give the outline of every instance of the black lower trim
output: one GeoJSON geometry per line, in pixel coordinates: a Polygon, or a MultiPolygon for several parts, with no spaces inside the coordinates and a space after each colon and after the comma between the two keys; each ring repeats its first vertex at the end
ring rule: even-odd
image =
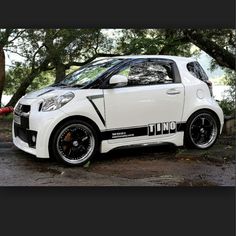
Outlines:
{"type": "Polygon", "coordinates": [[[21,120],[21,124],[25,129],[29,129],[29,119],[30,118],[26,117],[21,116],[20,118],[21,120]]]}
{"type": "Polygon", "coordinates": [[[99,117],[105,127],[105,121],[99,110],[93,101],[93,99],[102,98],[103,98],[103,95],[95,95],[93,96],[88,96],[87,98],[90,102],[94,108],[99,117]]]}
{"type": "MultiPolygon", "coordinates": [[[[148,135],[153,137],[154,135],[156,136],[163,135],[160,133],[156,133],[152,135],[150,135],[149,126],[147,125],[148,126],[143,126],[130,128],[126,128],[116,129],[104,131],[101,134],[102,141],[103,140],[107,140],[123,138],[128,138],[142,136],[148,136],[148,135]]],[[[185,130],[186,124],[187,123],[178,123],[177,126],[177,130],[174,132],[181,132],[185,130]]],[[[170,133],[172,133],[171,131],[170,133]]],[[[163,134],[165,134],[164,132],[163,134]]]]}
{"type": "Polygon", "coordinates": [[[102,140],[116,139],[121,138],[126,138],[140,136],[146,136],[148,133],[148,127],[146,126],[144,127],[140,127],[127,129],[113,130],[106,131],[102,132],[102,140]]]}
{"type": "Polygon", "coordinates": [[[20,139],[26,143],[28,143],[29,147],[35,148],[36,147],[37,133],[36,131],[30,130],[27,129],[19,125],[18,126],[15,122],[14,127],[14,134],[15,136],[20,138],[20,139]],[[34,135],[35,139],[33,140],[32,138],[34,135]]]}
{"type": "Polygon", "coordinates": [[[184,131],[185,131],[186,127],[186,122],[182,122],[184,123],[178,123],[177,126],[177,132],[184,131]]]}

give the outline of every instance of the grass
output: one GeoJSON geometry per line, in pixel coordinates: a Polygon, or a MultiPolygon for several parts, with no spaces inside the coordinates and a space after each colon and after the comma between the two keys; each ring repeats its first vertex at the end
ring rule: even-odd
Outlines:
{"type": "Polygon", "coordinates": [[[4,115],[0,115],[0,122],[3,121],[7,121],[11,122],[13,119],[13,113],[11,113],[4,115]]]}

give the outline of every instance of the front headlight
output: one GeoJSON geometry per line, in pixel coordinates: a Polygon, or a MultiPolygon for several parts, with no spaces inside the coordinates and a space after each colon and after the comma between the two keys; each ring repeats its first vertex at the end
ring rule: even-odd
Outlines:
{"type": "Polygon", "coordinates": [[[74,98],[74,93],[70,92],[69,92],[65,94],[60,96],[56,96],[45,99],[42,105],[41,111],[45,112],[49,111],[53,111],[58,109],[65,105],[66,104],[74,98]]]}

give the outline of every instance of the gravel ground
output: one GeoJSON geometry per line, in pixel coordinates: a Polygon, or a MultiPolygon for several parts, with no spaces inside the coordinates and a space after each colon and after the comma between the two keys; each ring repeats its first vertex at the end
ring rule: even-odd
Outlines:
{"type": "Polygon", "coordinates": [[[214,159],[210,157],[211,152],[209,149],[209,154],[199,152],[185,149],[178,149],[168,146],[151,147],[114,151],[107,154],[100,155],[90,162],[89,166],[85,167],[68,167],[48,159],[38,159],[17,149],[10,144],[0,145],[0,186],[235,186],[235,161],[231,159],[227,159],[223,156],[216,158],[217,150],[213,149],[214,153],[214,159]]]}

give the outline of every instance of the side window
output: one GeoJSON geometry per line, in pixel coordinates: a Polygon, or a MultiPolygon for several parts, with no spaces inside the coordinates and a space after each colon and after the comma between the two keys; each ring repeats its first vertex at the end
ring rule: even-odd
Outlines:
{"type": "Polygon", "coordinates": [[[173,80],[173,75],[172,66],[169,64],[165,64],[157,62],[149,61],[151,62],[146,61],[148,62],[141,62],[132,64],[128,67],[118,73],[119,74],[124,75],[128,77],[128,86],[152,85],[167,83],[173,83],[174,79],[173,80]]]}
{"type": "Polygon", "coordinates": [[[187,68],[190,73],[195,77],[203,81],[207,81],[208,80],[208,76],[207,75],[201,66],[198,62],[191,62],[187,64],[187,68]]]}

